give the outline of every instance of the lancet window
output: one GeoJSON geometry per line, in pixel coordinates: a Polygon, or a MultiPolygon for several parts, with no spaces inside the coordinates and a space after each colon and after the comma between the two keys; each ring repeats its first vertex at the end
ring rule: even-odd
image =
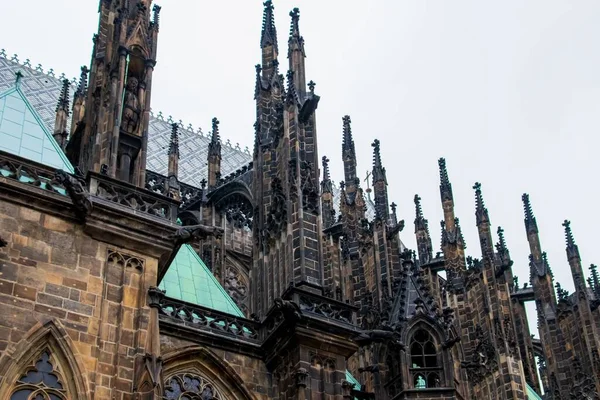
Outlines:
{"type": "Polygon", "coordinates": [[[164,400],[227,400],[218,390],[214,384],[213,384],[205,378],[195,374],[186,374],[188,373],[174,376],[167,380],[164,392],[164,400]]]}
{"type": "Polygon", "coordinates": [[[10,397],[10,400],[65,400],[69,398],[66,388],[64,384],[64,380],[50,351],[45,349],[38,359],[30,366],[25,371],[17,381],[10,397]]]}
{"type": "Polygon", "coordinates": [[[419,389],[441,387],[442,370],[436,344],[430,333],[423,329],[418,329],[412,336],[410,344],[410,365],[409,369],[413,387],[419,389]]]}

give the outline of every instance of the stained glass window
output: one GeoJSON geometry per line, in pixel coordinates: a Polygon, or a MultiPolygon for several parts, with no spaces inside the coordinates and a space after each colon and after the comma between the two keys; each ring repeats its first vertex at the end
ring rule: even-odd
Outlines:
{"type": "Polygon", "coordinates": [[[11,395],[10,400],[65,400],[69,398],[60,374],[49,350],[45,350],[41,354],[37,361],[32,366],[28,367],[25,373],[18,379],[11,395]]]}

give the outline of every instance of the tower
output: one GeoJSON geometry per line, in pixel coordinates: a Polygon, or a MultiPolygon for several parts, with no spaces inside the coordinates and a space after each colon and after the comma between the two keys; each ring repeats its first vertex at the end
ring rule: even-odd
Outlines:
{"type": "Polygon", "coordinates": [[[100,2],[99,12],[100,16],[98,33],[94,37],[94,42],[90,73],[89,86],[82,120],[76,126],[68,152],[69,158],[83,171],[104,172],[109,176],[143,188],[145,184],[146,156],[152,77],[156,57],[160,8],[157,4],[150,10],[148,0],[116,0],[100,2]]]}

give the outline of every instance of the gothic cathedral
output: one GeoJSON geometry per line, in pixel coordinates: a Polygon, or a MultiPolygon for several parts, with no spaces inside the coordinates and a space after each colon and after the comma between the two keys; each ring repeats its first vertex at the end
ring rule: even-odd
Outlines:
{"type": "Polygon", "coordinates": [[[272,0],[265,1],[260,42],[261,64],[256,66],[255,85],[256,117],[253,152],[222,140],[216,117],[207,133],[151,111],[152,79],[156,64],[160,8],[146,0],[99,0],[99,22],[90,62],[73,81],[0,51],[0,373],[0,399],[15,400],[169,400],[214,399],[223,400],[506,399],[600,400],[600,278],[594,265],[587,280],[569,221],[564,222],[567,258],[576,288],[571,295],[556,284],[538,235],[538,228],[529,196],[523,193],[525,235],[530,244],[530,276],[526,284],[519,284],[500,226],[493,231],[479,182],[473,186],[481,257],[467,257],[446,160],[439,159],[442,251],[434,252],[433,237],[416,194],[414,228],[418,249],[407,249],[400,237],[406,225],[388,199],[386,174],[378,140],[373,140],[372,188],[361,188],[350,116],[340,116],[344,180],[336,185],[329,174],[329,159],[318,152],[316,115],[320,98],[305,69],[305,43],[301,34],[299,9],[292,9],[287,51],[287,72],[283,74],[272,0]],[[531,335],[524,303],[533,301],[537,307],[539,339],[531,335]]]}

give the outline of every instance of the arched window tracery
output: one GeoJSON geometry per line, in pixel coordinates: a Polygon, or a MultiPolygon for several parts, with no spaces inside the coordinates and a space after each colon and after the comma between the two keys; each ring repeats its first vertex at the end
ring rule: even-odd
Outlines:
{"type": "Polygon", "coordinates": [[[436,344],[433,338],[429,332],[423,329],[417,329],[411,337],[410,346],[410,365],[409,369],[413,387],[419,389],[440,387],[443,373],[436,344]]]}
{"type": "Polygon", "coordinates": [[[57,363],[49,349],[45,349],[32,365],[27,368],[17,381],[14,388],[11,393],[10,400],[65,400],[70,398],[66,389],[62,375],[57,363]]]}
{"type": "Polygon", "coordinates": [[[167,380],[164,392],[164,400],[228,400],[226,397],[222,395],[215,385],[207,379],[197,374],[184,373],[182,374],[176,375],[167,380]]]}

